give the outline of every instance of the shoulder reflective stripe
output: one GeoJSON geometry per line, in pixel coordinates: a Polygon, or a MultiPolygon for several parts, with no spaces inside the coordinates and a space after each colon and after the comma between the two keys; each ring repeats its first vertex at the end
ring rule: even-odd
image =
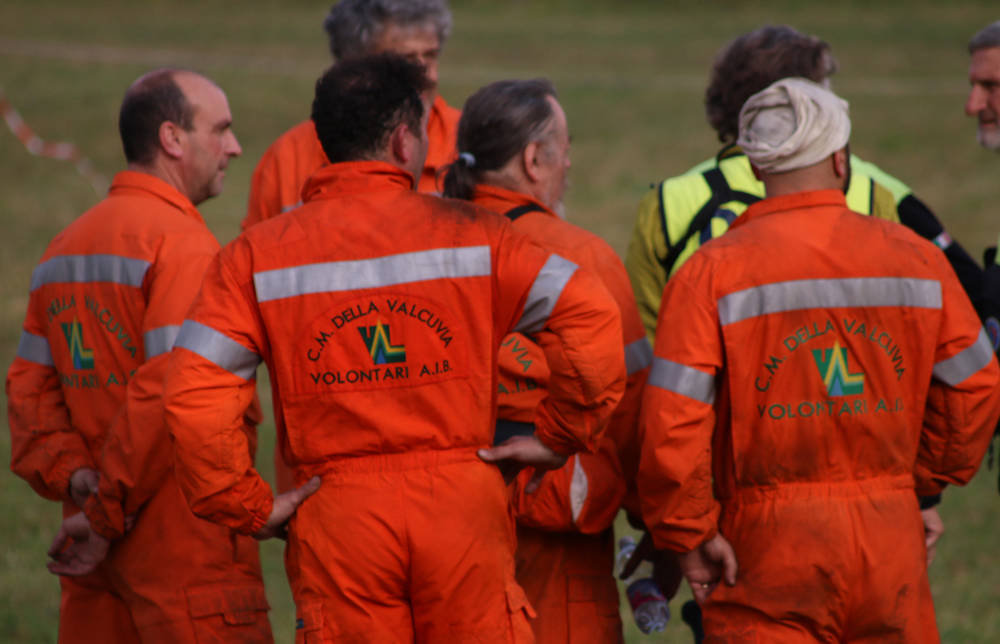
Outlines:
{"type": "Polygon", "coordinates": [[[715,397],[715,379],[713,375],[663,358],[655,357],[648,381],[648,384],[709,404],[713,404],[715,397]]]}
{"type": "Polygon", "coordinates": [[[309,294],[375,288],[427,280],[489,276],[491,272],[491,251],[488,245],[479,246],[435,249],[368,259],[311,264],[255,273],[254,278],[258,301],[263,302],[309,294]]]}
{"type": "Polygon", "coordinates": [[[724,325],[767,314],[806,309],[844,307],[866,307],[903,306],[940,309],[942,305],[941,287],[939,281],[911,278],[844,278],[832,279],[800,280],[772,283],[735,292],[718,299],[720,323],[724,325]]]}
{"type": "Polygon", "coordinates": [[[994,354],[992,344],[985,330],[980,330],[980,334],[972,345],[952,357],[937,363],[933,369],[933,376],[939,380],[951,386],[958,385],[990,363],[994,354]]]}
{"type": "Polygon", "coordinates": [[[52,283],[87,282],[109,282],[136,287],[141,286],[146,272],[151,265],[149,261],[112,255],[68,255],[53,258],[37,266],[32,275],[30,287],[32,291],[44,285],[52,283]]]}
{"type": "Polygon", "coordinates": [[[35,335],[26,331],[22,331],[16,355],[25,360],[46,366],[54,366],[54,362],[48,340],[44,337],[35,335]]]}
{"type": "Polygon", "coordinates": [[[573,455],[573,472],[571,480],[569,494],[572,519],[575,524],[578,519],[588,496],[589,481],[578,455],[573,455]]]}
{"type": "Polygon", "coordinates": [[[653,357],[653,349],[647,337],[626,345],[625,350],[625,358],[627,374],[630,376],[639,371],[646,368],[652,363],[653,357]]]}
{"type": "Polygon", "coordinates": [[[531,334],[540,331],[545,325],[566,285],[579,266],[574,263],[558,255],[552,254],[538,273],[526,300],[521,318],[515,327],[513,331],[531,334]]]}
{"type": "Polygon", "coordinates": [[[169,352],[172,348],[181,328],[181,325],[166,325],[164,326],[152,329],[143,334],[146,361],[156,356],[169,352]]]}
{"type": "Polygon", "coordinates": [[[254,376],[256,368],[261,361],[260,356],[222,333],[203,324],[186,319],[173,346],[185,348],[199,355],[227,371],[248,380],[254,376]]]}

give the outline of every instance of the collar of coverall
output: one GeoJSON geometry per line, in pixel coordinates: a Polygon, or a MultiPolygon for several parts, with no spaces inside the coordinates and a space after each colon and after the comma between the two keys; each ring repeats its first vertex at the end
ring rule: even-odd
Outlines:
{"type": "Polygon", "coordinates": [[[834,207],[847,208],[846,200],[842,191],[834,189],[807,191],[766,198],[749,206],[744,213],[740,216],[730,225],[731,229],[772,214],[817,207],[834,207]]]}
{"type": "Polygon", "coordinates": [[[540,202],[526,194],[487,184],[477,184],[472,195],[472,202],[495,212],[502,214],[507,212],[513,208],[524,205],[532,205],[541,208],[545,214],[558,218],[557,214],[540,202]]]}
{"type": "Polygon", "coordinates": [[[379,161],[351,161],[326,165],[311,176],[307,181],[302,190],[303,201],[307,202],[322,199],[328,195],[340,195],[346,192],[356,193],[363,192],[383,191],[390,187],[405,191],[413,191],[413,177],[407,172],[390,163],[379,161]]]}
{"type": "Polygon", "coordinates": [[[116,194],[141,192],[156,196],[199,222],[205,223],[199,212],[189,199],[172,186],[161,179],[148,173],[128,170],[124,170],[117,173],[113,179],[109,192],[109,196],[116,194]]]}

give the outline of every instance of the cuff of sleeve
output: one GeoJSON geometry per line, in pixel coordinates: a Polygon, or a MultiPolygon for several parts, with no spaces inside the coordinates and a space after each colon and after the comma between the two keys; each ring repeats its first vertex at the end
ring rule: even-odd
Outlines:
{"type": "Polygon", "coordinates": [[[919,497],[919,506],[921,510],[925,510],[933,508],[940,504],[943,495],[939,494],[919,497]]]}
{"type": "Polygon", "coordinates": [[[73,502],[69,490],[71,477],[78,469],[85,468],[97,470],[96,466],[91,459],[88,454],[74,454],[66,458],[60,460],[50,472],[48,483],[55,496],[65,501],[73,502]]]}
{"type": "Polygon", "coordinates": [[[251,521],[246,532],[240,530],[238,531],[250,536],[255,534],[265,526],[273,508],[273,496],[268,501],[264,503],[263,507],[256,509],[246,508],[251,517],[251,521]]]}
{"type": "Polygon", "coordinates": [[[115,540],[121,538],[124,534],[124,514],[120,504],[116,501],[104,498],[99,495],[91,495],[85,504],[84,511],[90,523],[92,529],[101,536],[109,540],[115,540]]]}

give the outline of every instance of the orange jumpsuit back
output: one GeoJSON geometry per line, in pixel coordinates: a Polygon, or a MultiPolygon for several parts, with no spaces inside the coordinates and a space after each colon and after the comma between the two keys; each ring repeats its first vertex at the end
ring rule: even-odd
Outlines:
{"type": "Polygon", "coordinates": [[[652,370],[643,404],[640,485],[644,516],[658,547],[689,552],[719,531],[733,544],[740,567],[735,587],[717,586],[703,607],[707,642],[937,642],[938,636],[927,578],[923,528],[915,496],[936,494],[946,483],[965,484],[978,468],[1000,411],[997,362],[968,299],[941,251],[904,227],[851,213],[838,191],[817,191],[770,198],[751,206],[725,235],[707,244],[682,267],[665,289],[652,370]]]}
{"type": "MultiPolygon", "coordinates": [[[[526,195],[493,186],[478,185],[471,201],[500,214],[512,213],[514,230],[525,234],[550,251],[569,259],[598,276],[616,301],[621,315],[628,378],[626,389],[597,452],[575,454],[562,469],[547,474],[537,492],[525,494],[524,486],[534,473],[530,467],[521,472],[510,490],[517,524],[517,578],[539,615],[531,624],[539,643],[622,641],[617,584],[614,577],[614,542],[612,524],[628,491],[637,515],[633,489],[638,462],[636,433],[641,396],[652,358],[652,349],[645,335],[626,272],[615,252],[602,239],[566,221],[526,195]]],[[[529,423],[539,402],[544,398],[549,369],[541,349],[522,334],[512,334],[503,339],[499,359],[498,418],[529,423]]]]}
{"type": "Polygon", "coordinates": [[[529,605],[514,577],[512,527],[503,480],[497,468],[478,459],[475,449],[490,445],[495,423],[496,360],[501,338],[513,327],[537,337],[552,368],[548,397],[535,412],[538,439],[563,454],[594,447],[625,386],[620,320],[614,302],[597,280],[558,255],[547,253],[513,232],[503,218],[469,205],[414,193],[410,175],[385,162],[332,163],[307,182],[304,207],[251,228],[220,253],[178,338],[167,383],[167,413],[175,443],[180,484],[197,514],[250,534],[264,524],[272,508],[272,493],[253,468],[235,424],[254,389],[250,377],[260,360],[268,363],[281,451],[299,484],[317,474],[323,485],[299,507],[291,523],[286,566],[298,610],[297,642],[530,641],[529,605]]]}
{"type": "Polygon", "coordinates": [[[69,478],[76,469],[86,466],[100,471],[100,491],[87,502],[86,512],[95,531],[114,541],[105,562],[90,576],[63,579],[59,642],[198,642],[214,637],[227,641],[271,642],[256,542],[193,516],[181,494],[172,471],[172,453],[163,418],[162,383],[170,349],[206,268],[219,247],[191,202],[168,184],[148,174],[128,171],[117,174],[106,199],[76,220],[53,240],[32,276],[30,300],[17,356],[8,374],[7,389],[12,446],[12,469],[45,498],[63,501],[65,516],[79,511],[68,497],[69,478]],[[133,529],[123,537],[125,516],[138,513],[133,529]]]}

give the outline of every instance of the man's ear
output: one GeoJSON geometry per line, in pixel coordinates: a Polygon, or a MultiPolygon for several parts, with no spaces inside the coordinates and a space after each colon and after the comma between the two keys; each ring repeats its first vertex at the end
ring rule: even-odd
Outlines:
{"type": "Polygon", "coordinates": [[[834,152],[832,155],[833,170],[836,177],[843,178],[847,176],[849,164],[849,157],[846,148],[844,148],[834,152]]]}
{"type": "Polygon", "coordinates": [[[159,140],[160,145],[166,155],[172,158],[179,158],[183,156],[182,137],[186,135],[183,129],[176,124],[170,121],[164,121],[160,125],[158,132],[159,140]]]}
{"type": "Polygon", "coordinates": [[[538,141],[534,141],[527,144],[521,153],[521,158],[522,168],[526,177],[533,182],[537,182],[541,177],[540,171],[541,167],[541,160],[540,156],[542,152],[541,147],[542,143],[538,141]]]}
{"type": "Polygon", "coordinates": [[[389,150],[395,162],[404,165],[409,162],[413,153],[409,141],[410,131],[406,123],[401,123],[393,129],[390,135],[390,143],[389,150]]]}

